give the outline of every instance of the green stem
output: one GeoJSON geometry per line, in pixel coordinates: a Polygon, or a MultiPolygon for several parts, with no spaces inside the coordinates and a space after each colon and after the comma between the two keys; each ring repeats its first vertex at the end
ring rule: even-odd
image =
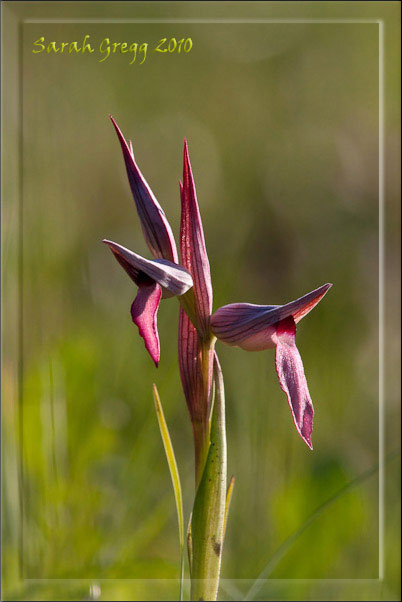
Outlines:
{"type": "Polygon", "coordinates": [[[210,445],[210,410],[212,403],[212,398],[211,373],[213,364],[214,352],[216,337],[211,335],[206,338],[200,339],[201,343],[201,371],[202,375],[204,396],[203,403],[204,410],[202,420],[198,421],[193,421],[193,427],[195,447],[195,485],[197,490],[201,480],[207,458],[210,445]]]}
{"type": "Polygon", "coordinates": [[[218,360],[215,354],[214,365],[214,377],[216,392],[216,396],[211,423],[210,444],[207,458],[201,480],[196,495],[193,511],[191,527],[192,541],[191,600],[216,600],[219,582],[223,541],[225,516],[227,459],[226,451],[225,407],[223,377],[218,360]]]}
{"type": "Polygon", "coordinates": [[[203,421],[192,421],[195,455],[195,490],[197,490],[201,480],[208,454],[210,444],[209,431],[208,425],[203,421]]]}

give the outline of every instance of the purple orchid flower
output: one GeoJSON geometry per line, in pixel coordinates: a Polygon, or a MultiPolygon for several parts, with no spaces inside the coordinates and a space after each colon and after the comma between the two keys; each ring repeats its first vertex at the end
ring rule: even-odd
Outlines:
{"type": "Polygon", "coordinates": [[[163,210],[156,199],[135,161],[131,140],[128,145],[114,118],[110,117],[119,139],[122,150],[131,189],[141,224],[144,237],[155,259],[153,261],[145,259],[122,246],[109,240],[104,240],[111,250],[118,261],[138,287],[138,293],[131,307],[131,313],[133,321],[138,327],[140,336],[144,339],[145,346],[157,367],[160,359],[160,345],[157,327],[157,313],[161,298],[182,295],[192,287],[193,283],[192,278],[187,270],[178,265],[178,256],[175,242],[171,228],[163,210]]]}
{"type": "Polygon", "coordinates": [[[296,329],[296,324],[316,306],[332,285],[328,283],[296,300],[281,306],[265,306],[243,303],[232,304],[221,307],[211,317],[211,330],[218,339],[229,345],[238,346],[248,351],[258,351],[276,347],[276,369],[281,387],[287,397],[297,431],[308,446],[312,449],[311,437],[314,411],[304,372],[303,364],[298,350],[295,343],[296,329]]]}
{"type": "MultiPolygon", "coordinates": [[[[115,121],[111,118],[120,142],[131,189],[145,239],[154,259],[149,260],[110,240],[104,240],[117,260],[138,287],[138,292],[131,306],[131,315],[151,357],[157,367],[160,359],[160,345],[157,326],[157,313],[161,299],[165,297],[178,296],[180,304],[178,351],[181,381],[193,428],[195,455],[195,477],[196,493],[188,533],[188,542],[191,577],[191,600],[216,600],[219,582],[222,548],[233,479],[226,495],[226,445],[224,389],[222,373],[214,347],[217,339],[252,352],[276,347],[276,368],[281,388],[286,394],[296,428],[305,443],[312,449],[311,438],[314,412],[301,358],[295,343],[296,324],[315,307],[332,285],[326,284],[302,297],[285,305],[267,306],[240,303],[223,306],[212,315],[212,288],[210,268],[187,145],[184,141],[183,181],[180,185],[181,204],[180,255],[182,265],[178,265],[178,254],[171,228],[162,209],[136,164],[131,141],[127,142],[115,121]],[[212,402],[212,380],[216,399],[212,402]]],[[[184,531],[179,501],[180,487],[169,435],[159,422],[173,480],[178,509],[181,550],[184,531]]],[[[159,420],[164,414],[157,408],[159,420]]]]}
{"type": "Polygon", "coordinates": [[[145,346],[157,367],[160,359],[160,345],[157,327],[157,313],[161,297],[165,298],[173,296],[179,296],[187,292],[193,285],[192,277],[186,269],[170,261],[161,259],[149,260],[144,258],[116,243],[105,239],[103,242],[108,245],[117,260],[138,287],[138,293],[131,307],[132,320],[138,327],[140,336],[144,339],[145,346]]]}

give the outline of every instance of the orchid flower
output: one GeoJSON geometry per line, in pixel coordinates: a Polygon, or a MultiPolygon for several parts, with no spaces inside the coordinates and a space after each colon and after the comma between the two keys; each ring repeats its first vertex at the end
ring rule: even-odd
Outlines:
{"type": "Polygon", "coordinates": [[[116,243],[105,239],[103,242],[107,244],[118,261],[138,287],[138,293],[131,307],[131,314],[133,321],[138,327],[140,336],[144,339],[145,346],[157,367],[160,359],[160,345],[157,327],[157,312],[161,298],[166,298],[172,296],[180,296],[187,292],[193,285],[192,277],[188,271],[179,265],[176,245],[171,228],[163,210],[156,199],[135,161],[132,143],[127,143],[115,120],[111,117],[114,126],[122,149],[129,181],[145,240],[156,260],[148,260],[116,243]]]}
{"type": "Polygon", "coordinates": [[[161,259],[153,260],[148,260],[116,243],[105,239],[103,242],[108,245],[117,260],[138,287],[138,293],[131,307],[132,320],[138,327],[140,336],[144,339],[145,346],[157,367],[160,359],[160,345],[157,327],[157,313],[161,297],[181,296],[193,286],[192,277],[186,269],[170,261],[161,259]]]}
{"type": "MultiPolygon", "coordinates": [[[[196,492],[188,532],[188,545],[192,600],[216,600],[217,596],[228,508],[233,487],[233,477],[226,494],[227,463],[225,419],[225,398],[222,371],[214,348],[216,339],[252,352],[276,347],[276,368],[281,388],[286,394],[296,428],[305,443],[312,449],[311,438],[314,412],[301,358],[295,344],[296,324],[315,307],[332,285],[326,284],[302,297],[285,305],[262,306],[244,303],[225,305],[212,314],[213,297],[210,268],[187,143],[184,143],[183,181],[180,185],[181,207],[180,238],[180,266],[175,241],[167,218],[136,163],[131,141],[127,142],[115,121],[111,118],[121,146],[130,186],[146,242],[154,258],[149,260],[110,240],[104,240],[117,260],[138,287],[138,292],[131,306],[131,316],[156,367],[160,358],[160,345],[157,327],[157,312],[161,298],[177,296],[180,302],[178,350],[180,375],[184,394],[190,415],[194,435],[196,492]]],[[[181,552],[184,544],[184,527],[180,484],[173,450],[157,393],[155,399],[160,427],[174,487],[178,512],[181,552]]]]}
{"type": "Polygon", "coordinates": [[[211,318],[211,329],[215,336],[220,340],[229,345],[238,346],[248,351],[258,351],[276,347],[276,369],[281,387],[287,397],[297,431],[308,446],[312,449],[311,437],[314,411],[304,372],[303,364],[298,350],[295,343],[296,329],[296,324],[315,307],[333,284],[326,284],[296,300],[281,306],[265,306],[243,303],[229,304],[218,309],[211,318]]]}

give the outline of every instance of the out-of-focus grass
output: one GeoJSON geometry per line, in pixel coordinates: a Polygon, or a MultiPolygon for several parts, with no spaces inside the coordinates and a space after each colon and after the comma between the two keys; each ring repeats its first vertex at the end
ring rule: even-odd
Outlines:
{"type": "MultiPolygon", "coordinates": [[[[316,411],[313,454],[299,440],[275,373],[273,352],[254,354],[217,345],[226,381],[229,471],[237,476],[224,549],[223,577],[240,579],[238,588],[244,593],[281,543],[302,525],[313,510],[378,460],[378,25],[361,24],[37,24],[27,23],[23,29],[23,348],[22,413],[18,414],[18,385],[11,360],[4,358],[3,449],[3,585],[6,599],[85,599],[98,582],[102,599],[174,599],[178,593],[179,558],[174,501],[153,407],[151,384],[156,381],[162,398],[182,477],[186,516],[192,507],[193,457],[190,426],[179,380],[176,354],[178,303],[164,300],[158,316],[163,358],[157,373],[130,319],[129,308],[136,290],[100,241],[105,236],[147,255],[129,190],[119,146],[107,117],[110,112],[133,142],[137,160],[177,233],[180,215],[178,188],[183,136],[188,138],[215,288],[214,308],[228,302],[279,303],[289,301],[328,281],[335,283],[325,300],[299,327],[298,341],[316,411]],[[92,56],[33,56],[30,44],[42,34],[48,39],[80,39],[88,32],[94,40],[157,40],[165,36],[192,37],[195,47],[189,56],[149,56],[144,65],[129,65],[121,55],[99,64],[92,56]],[[19,486],[18,420],[22,421],[23,486],[19,486]],[[22,548],[19,503],[21,491],[23,503],[22,548]],[[20,581],[18,562],[19,548],[25,581],[20,581]]],[[[259,599],[384,599],[398,599],[398,530],[387,530],[387,587],[361,581],[378,577],[378,478],[374,477],[342,497],[305,531],[277,566],[259,599]],[[325,592],[322,579],[338,580],[325,592]]],[[[12,278],[18,267],[6,250],[18,233],[18,222],[6,223],[3,264],[12,278]]],[[[327,5],[310,6],[311,16],[324,17],[333,9],[327,5]]],[[[391,145],[399,117],[390,110],[388,126],[391,145]]],[[[389,416],[396,416],[397,399],[391,392],[386,401],[389,416]]],[[[270,17],[269,4],[253,7],[260,16],[270,17]]],[[[221,596],[236,597],[229,580],[221,596]]],[[[393,426],[387,431],[390,449],[396,444],[393,426]]],[[[175,6],[175,14],[187,16],[188,6],[175,6]]],[[[398,499],[390,484],[386,500],[398,499]]],[[[5,316],[14,312],[5,299],[5,316]]],[[[395,235],[395,224],[390,220],[389,235],[395,235]]],[[[162,9],[148,6],[154,17],[162,9]]],[[[392,172],[394,154],[386,158],[392,172]]],[[[389,293],[397,295],[396,281],[389,293]]]]}

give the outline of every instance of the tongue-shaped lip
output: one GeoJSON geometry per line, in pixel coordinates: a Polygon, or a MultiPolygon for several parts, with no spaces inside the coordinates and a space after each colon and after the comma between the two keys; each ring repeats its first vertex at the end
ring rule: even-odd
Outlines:
{"type": "Polygon", "coordinates": [[[158,367],[160,356],[160,344],[157,325],[157,313],[161,296],[161,286],[154,282],[150,284],[143,284],[139,286],[137,295],[131,306],[131,314],[133,322],[138,328],[140,336],[144,339],[145,346],[157,368],[158,367]]]}
{"type": "Polygon", "coordinates": [[[296,328],[295,320],[291,316],[281,321],[277,324],[276,331],[274,335],[276,351],[275,356],[276,369],[280,385],[286,395],[294,423],[299,434],[310,449],[313,449],[311,438],[313,427],[314,410],[305,375],[303,365],[300,354],[295,344],[296,328]]]}

